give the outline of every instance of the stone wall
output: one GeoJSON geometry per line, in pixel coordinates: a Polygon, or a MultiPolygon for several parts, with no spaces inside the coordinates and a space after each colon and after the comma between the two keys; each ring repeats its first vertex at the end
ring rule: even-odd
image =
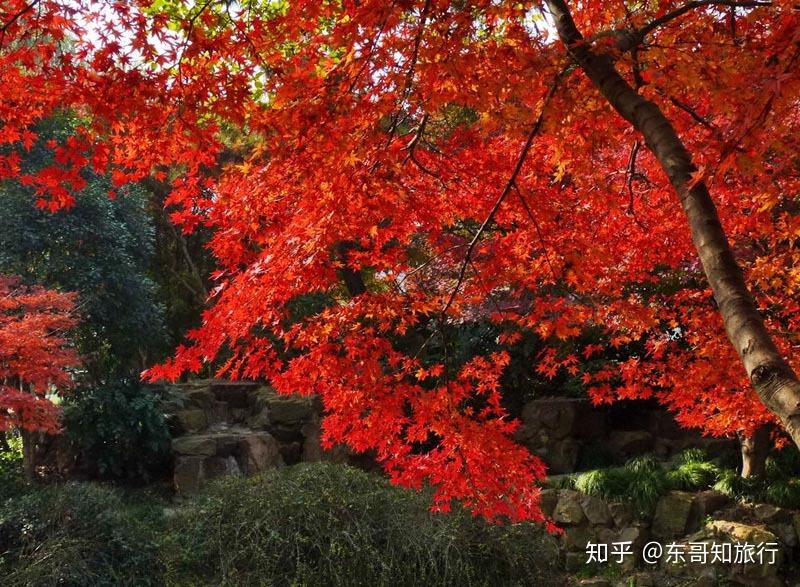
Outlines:
{"type": "Polygon", "coordinates": [[[568,489],[545,489],[542,493],[542,510],[564,530],[560,538],[567,572],[585,575],[594,571],[600,578],[577,583],[599,587],[617,585],[601,577],[614,575],[626,577],[618,585],[657,586],[678,585],[711,586],[724,584],[765,587],[775,587],[791,584],[785,581],[795,575],[799,554],[800,512],[765,504],[744,505],[736,503],[722,493],[710,490],[696,493],[673,491],[662,497],[652,514],[644,515],[635,511],[629,503],[605,500],[568,489]],[[666,552],[669,544],[675,544],[688,553],[690,544],[706,544],[710,553],[712,544],[737,543],[778,543],[775,565],[766,561],[743,564],[713,563],[711,555],[705,563],[693,562],[689,556],[682,562],[667,561],[666,552]],[[602,565],[588,563],[587,545],[589,543],[606,544],[610,554],[614,543],[630,542],[632,554],[619,563],[612,557],[602,565]],[[649,564],[641,558],[642,548],[650,542],[656,542],[666,548],[657,563],[649,564]],[[603,572],[603,567],[620,567],[614,572],[603,572]],[[695,581],[686,584],[687,577],[695,581]]]}
{"type": "Polygon", "coordinates": [[[595,407],[587,400],[554,397],[534,400],[524,406],[520,416],[521,425],[517,432],[517,440],[544,460],[551,474],[568,473],[612,462],[623,462],[629,458],[651,452],[660,458],[666,458],[689,447],[705,447],[712,456],[722,450],[736,449],[736,440],[703,438],[699,433],[678,427],[672,416],[662,408],[650,402],[620,402],[609,406],[595,407]],[[598,459],[606,462],[598,464],[598,459]]]}
{"type": "Polygon", "coordinates": [[[271,388],[260,383],[211,380],[202,380],[168,387],[165,408],[173,437],[172,446],[174,461],[173,483],[177,494],[183,495],[195,492],[205,480],[227,474],[255,474],[267,469],[302,462],[314,462],[322,459],[347,462],[367,467],[372,463],[367,455],[359,457],[339,447],[326,452],[320,446],[320,419],[321,407],[313,397],[279,395],[271,388]]]}
{"type": "MultiPolygon", "coordinates": [[[[281,396],[269,387],[259,383],[203,380],[168,387],[167,411],[173,436],[176,490],[181,493],[194,491],[204,479],[227,473],[253,473],[273,466],[325,459],[345,461],[367,468],[375,468],[375,463],[367,456],[358,457],[340,447],[326,454],[320,447],[320,405],[313,397],[281,396]]],[[[560,474],[625,460],[648,452],[664,459],[690,446],[704,446],[712,455],[723,449],[736,449],[734,440],[704,439],[697,433],[679,428],[670,414],[649,402],[627,402],[596,408],[586,399],[543,398],[525,404],[516,438],[546,462],[550,474],[560,474]]]]}

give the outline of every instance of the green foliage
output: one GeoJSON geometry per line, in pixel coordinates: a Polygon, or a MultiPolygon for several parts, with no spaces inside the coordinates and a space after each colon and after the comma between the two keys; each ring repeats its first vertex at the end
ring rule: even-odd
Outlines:
{"type": "MultiPolygon", "coordinates": [[[[153,253],[154,235],[147,192],[139,188],[125,188],[113,200],[108,194],[112,187],[108,178],[86,174],[87,186],[77,195],[74,208],[53,213],[37,209],[33,189],[11,181],[0,183],[0,272],[19,275],[25,279],[54,289],[78,292],[78,307],[83,319],[76,338],[80,351],[95,380],[104,380],[107,373],[114,371],[127,373],[140,369],[143,357],[161,357],[167,350],[164,328],[163,307],[157,301],[157,287],[148,274],[153,253]]],[[[71,131],[76,123],[66,116],[40,124],[40,138],[22,163],[23,170],[31,172],[51,163],[52,151],[44,145],[48,138],[56,138],[61,142],[71,131]]]]}
{"type": "Polygon", "coordinates": [[[659,499],[668,489],[668,484],[664,470],[658,462],[648,457],[640,457],[626,463],[625,468],[629,475],[629,486],[626,492],[628,497],[632,500],[635,506],[642,512],[652,512],[659,499]]]}
{"type": "Polygon", "coordinates": [[[0,435],[4,435],[5,442],[5,446],[0,446],[0,501],[1,501],[20,492],[24,486],[23,473],[23,464],[22,439],[19,433],[8,431],[4,432],[0,431],[0,435]]]}
{"type": "Polygon", "coordinates": [[[652,511],[658,500],[669,488],[666,473],[659,463],[651,457],[638,457],[627,462],[623,467],[599,469],[582,473],[575,476],[574,488],[584,493],[607,499],[625,500],[632,502],[642,515],[652,511]]]}
{"type": "Polygon", "coordinates": [[[691,463],[701,463],[709,461],[709,458],[707,454],[703,449],[697,448],[689,448],[678,454],[674,460],[679,465],[691,463]]]}
{"type": "Polygon", "coordinates": [[[765,465],[765,474],[768,479],[785,479],[791,477],[800,475],[800,452],[793,445],[773,452],[767,459],[765,465]]]}
{"type": "Polygon", "coordinates": [[[712,462],[701,462],[688,462],[684,463],[667,473],[667,479],[670,487],[674,489],[692,491],[702,490],[710,488],[718,481],[722,474],[721,468],[712,462]]]}
{"type": "Polygon", "coordinates": [[[764,480],[755,477],[747,478],[742,478],[736,471],[729,469],[724,469],[718,481],[714,485],[712,488],[740,501],[762,501],[764,480]]]}
{"type": "Polygon", "coordinates": [[[800,509],[800,479],[796,478],[789,478],[767,484],[764,493],[767,502],[782,507],[794,509],[800,509]]]}
{"type": "Polygon", "coordinates": [[[617,498],[624,495],[627,487],[627,477],[623,468],[610,468],[608,469],[599,469],[585,472],[576,476],[574,484],[574,488],[586,494],[604,498],[617,498]]]}
{"type": "Polygon", "coordinates": [[[134,481],[146,481],[163,472],[168,462],[170,437],[164,415],[159,408],[159,395],[155,389],[140,385],[136,382],[119,382],[115,384],[94,388],[80,388],[68,397],[64,406],[64,425],[71,442],[81,455],[81,462],[93,468],[86,472],[95,478],[134,481]]]}
{"type": "Polygon", "coordinates": [[[726,494],[740,501],[753,503],[764,502],[787,508],[800,509],[800,477],[796,477],[796,469],[793,465],[797,458],[795,449],[791,448],[773,454],[767,459],[765,475],[761,477],[741,478],[733,469],[723,469],[713,488],[726,494]]]}
{"type": "Polygon", "coordinates": [[[69,484],[33,490],[25,495],[6,500],[0,507],[0,572],[5,587],[85,586],[160,585],[161,564],[158,557],[158,527],[161,523],[161,508],[148,504],[128,504],[123,501],[119,492],[91,484],[69,484]]]}
{"type": "Polygon", "coordinates": [[[553,585],[557,558],[554,540],[533,524],[497,526],[487,524],[458,509],[446,515],[429,514],[425,495],[394,487],[381,478],[341,465],[318,464],[296,466],[249,479],[226,477],[209,489],[198,504],[179,517],[167,548],[169,585],[268,585],[553,585]]]}

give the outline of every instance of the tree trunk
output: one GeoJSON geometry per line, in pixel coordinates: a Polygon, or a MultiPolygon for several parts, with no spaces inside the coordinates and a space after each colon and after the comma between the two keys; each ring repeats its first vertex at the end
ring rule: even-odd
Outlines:
{"type": "Polygon", "coordinates": [[[764,476],[766,461],[771,446],[770,439],[770,428],[767,426],[762,426],[755,431],[751,437],[742,437],[740,441],[741,445],[742,465],[741,476],[744,478],[764,476]]]}
{"type": "Polygon", "coordinates": [[[36,451],[38,438],[38,433],[24,430],[20,431],[22,442],[23,464],[23,472],[26,480],[31,481],[35,480],[36,451]]]}
{"type": "Polygon", "coordinates": [[[367,289],[361,273],[351,268],[347,265],[349,252],[358,248],[357,242],[349,241],[341,241],[336,247],[336,254],[338,258],[343,264],[340,274],[348,292],[351,297],[356,297],[366,292],[367,289]]]}
{"type": "Polygon", "coordinates": [[[754,389],[766,407],[777,416],[795,443],[800,447],[800,381],[777,349],[759,314],[754,300],[745,283],[742,272],[735,259],[708,189],[703,180],[691,185],[691,174],[696,170],[690,155],[671,124],[657,105],[639,95],[618,72],[610,56],[595,53],[577,29],[566,2],[562,0],[546,0],[559,36],[579,66],[616,111],[642,134],[649,149],[653,152],[677,193],[689,223],[692,239],[721,314],[727,334],[740,357],[754,389]]]}

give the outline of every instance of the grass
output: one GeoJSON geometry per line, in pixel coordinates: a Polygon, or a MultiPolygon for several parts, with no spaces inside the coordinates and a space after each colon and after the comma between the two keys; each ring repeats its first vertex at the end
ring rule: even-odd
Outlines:
{"type": "Polygon", "coordinates": [[[794,509],[800,509],[800,477],[793,476],[800,468],[800,457],[794,449],[777,452],[768,458],[765,477],[755,479],[742,479],[735,469],[726,466],[724,461],[709,458],[701,449],[688,449],[680,454],[670,463],[661,463],[650,457],[638,457],[619,467],[602,468],[561,477],[550,487],[575,489],[584,493],[606,499],[631,501],[643,516],[651,513],[660,497],[671,490],[696,491],[715,489],[741,502],[763,502],[794,509]]]}

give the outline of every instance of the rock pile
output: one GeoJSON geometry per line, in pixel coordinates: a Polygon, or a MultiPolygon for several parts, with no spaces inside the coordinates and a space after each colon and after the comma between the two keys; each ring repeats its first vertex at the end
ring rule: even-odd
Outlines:
{"type": "Polygon", "coordinates": [[[196,381],[170,387],[169,401],[166,407],[173,436],[172,447],[174,458],[174,486],[177,493],[183,495],[197,491],[203,481],[224,474],[254,474],[267,469],[305,461],[320,460],[323,456],[319,443],[319,410],[313,399],[299,396],[280,396],[271,388],[257,383],[222,381],[196,381]]]}
{"type": "Polygon", "coordinates": [[[711,490],[694,493],[674,491],[662,496],[652,515],[642,516],[626,503],[599,499],[573,490],[545,489],[542,493],[542,508],[563,530],[561,544],[567,572],[583,574],[594,571],[599,576],[576,583],[595,587],[692,585],[698,587],[725,585],[776,587],[795,584],[786,581],[794,576],[799,557],[800,512],[765,504],[745,505],[736,503],[722,493],[711,490]],[[606,562],[591,561],[589,544],[606,545],[609,556],[606,562]],[[614,544],[629,543],[630,554],[619,559],[614,554],[614,544]],[[642,555],[653,542],[661,546],[658,555],[648,560],[642,555]],[[625,576],[623,581],[616,583],[603,576],[625,576]],[[764,549],[763,557],[759,555],[760,547],[764,549]]]}

